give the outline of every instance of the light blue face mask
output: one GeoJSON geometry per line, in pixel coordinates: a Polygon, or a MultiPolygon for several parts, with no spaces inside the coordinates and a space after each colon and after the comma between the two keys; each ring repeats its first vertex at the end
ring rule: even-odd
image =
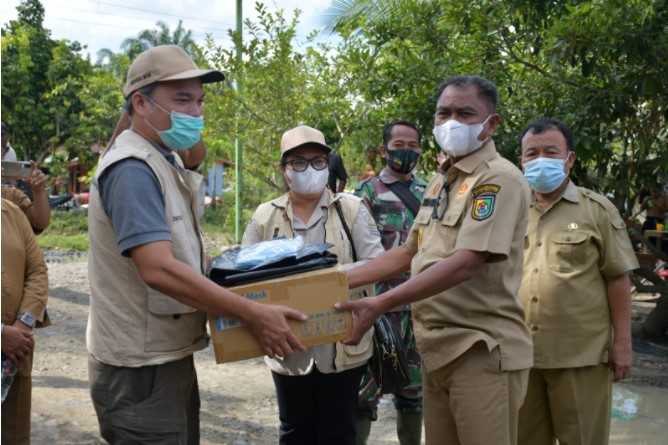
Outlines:
{"type": "Polygon", "coordinates": [[[536,159],[523,164],[525,178],[532,189],[540,193],[549,193],[557,189],[563,182],[566,177],[564,166],[568,158],[564,159],[557,159],[540,157],[536,159]]]}
{"type": "Polygon", "coordinates": [[[151,124],[146,121],[148,125],[155,130],[166,146],[174,150],[186,150],[191,148],[199,141],[204,124],[203,116],[195,117],[189,115],[174,111],[169,112],[147,97],[147,100],[164,112],[170,114],[171,120],[171,129],[160,131],[154,128],[151,124]]]}

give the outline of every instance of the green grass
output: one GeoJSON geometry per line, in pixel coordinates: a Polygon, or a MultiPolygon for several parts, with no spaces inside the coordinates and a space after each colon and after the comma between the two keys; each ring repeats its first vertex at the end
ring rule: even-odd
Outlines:
{"type": "Polygon", "coordinates": [[[38,244],[44,249],[87,251],[89,246],[87,214],[63,211],[52,211],[51,216],[51,222],[48,228],[41,234],[37,236],[38,244]]]}
{"type": "MultiPolygon", "coordinates": [[[[64,211],[52,211],[50,225],[44,232],[37,237],[39,245],[44,249],[87,251],[89,247],[87,214],[64,211]]],[[[215,210],[208,209],[200,222],[204,233],[206,253],[211,256],[216,256],[220,253],[223,246],[232,243],[233,237],[228,234],[224,223],[227,213],[220,206],[215,210]]]]}

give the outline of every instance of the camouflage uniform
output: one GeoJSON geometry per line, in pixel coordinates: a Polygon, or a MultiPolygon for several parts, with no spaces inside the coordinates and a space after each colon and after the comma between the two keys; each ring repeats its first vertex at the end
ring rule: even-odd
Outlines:
{"type": "MultiPolygon", "coordinates": [[[[355,194],[360,197],[371,211],[381,235],[381,240],[385,251],[404,244],[415,217],[404,204],[385,184],[400,181],[385,168],[378,177],[368,179],[357,184],[355,194]]],[[[410,304],[394,309],[385,315],[401,331],[408,354],[410,383],[408,387],[395,394],[393,400],[397,410],[407,412],[422,412],[421,373],[421,359],[416,346],[411,319],[410,304]]],[[[377,420],[377,408],[380,396],[376,395],[377,387],[368,369],[361,382],[358,403],[358,416],[377,420]]],[[[377,295],[401,284],[410,278],[409,272],[377,284],[376,289],[377,295]]],[[[415,175],[408,189],[421,201],[428,183],[415,175]]]]}

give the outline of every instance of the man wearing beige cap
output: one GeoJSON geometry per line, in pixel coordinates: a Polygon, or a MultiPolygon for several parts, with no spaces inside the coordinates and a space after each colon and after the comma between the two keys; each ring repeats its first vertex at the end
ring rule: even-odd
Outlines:
{"type": "Polygon", "coordinates": [[[89,211],[89,232],[90,236],[89,273],[91,288],[90,312],[87,333],[90,390],[103,438],[110,443],[161,443],[188,444],[199,443],[199,394],[192,354],[208,345],[205,325],[207,312],[239,320],[248,325],[262,345],[267,355],[284,357],[305,349],[289,328],[286,317],[305,319],[303,314],[285,307],[262,305],[233,294],[204,277],[207,265],[197,213],[197,192],[202,176],[184,169],[174,151],[191,148],[199,139],[203,123],[204,83],[220,82],[225,78],[220,71],[198,69],[189,56],[177,46],[158,46],[145,51],[131,64],[123,91],[132,120],[132,126],[120,135],[99,165],[92,184],[89,211]]]}

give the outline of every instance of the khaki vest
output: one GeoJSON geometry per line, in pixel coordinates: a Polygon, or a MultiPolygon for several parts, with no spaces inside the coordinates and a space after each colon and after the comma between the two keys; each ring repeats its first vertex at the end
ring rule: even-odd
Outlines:
{"type": "MultiPolygon", "coordinates": [[[[353,262],[351,242],[344,229],[335,206],[340,203],[347,226],[351,232],[361,204],[361,198],[347,194],[337,194],[331,198],[326,214],[325,229],[325,241],[334,245],[328,251],[337,255],[339,264],[347,264],[353,262]]],[[[257,230],[263,240],[271,239],[282,236],[293,237],[292,224],[286,212],[289,196],[286,194],[274,200],[261,204],[256,211],[253,217],[257,230]]],[[[372,341],[373,327],[363,337],[359,344],[355,346],[350,346],[337,342],[334,363],[338,372],[353,368],[366,362],[373,355],[373,346],[372,341]]],[[[355,300],[363,297],[362,293],[352,294],[351,299],[355,300]]]]}
{"type": "Polygon", "coordinates": [[[170,228],[174,258],[192,267],[196,273],[203,273],[204,255],[202,236],[197,214],[197,192],[202,179],[200,175],[184,169],[179,157],[174,157],[181,169],[176,170],[154,146],[131,130],[127,130],[118,137],[114,146],[100,162],[91,187],[89,211],[89,235],[91,240],[89,255],[89,276],[91,291],[90,311],[87,332],[87,349],[101,362],[112,365],[133,367],[160,364],[180,359],[206,347],[208,343],[205,327],[206,314],[152,289],[143,282],[131,258],[121,256],[111,220],[104,211],[100,198],[97,181],[106,169],[120,160],[133,157],[146,162],[158,179],[163,193],[167,223],[170,228]]]}

